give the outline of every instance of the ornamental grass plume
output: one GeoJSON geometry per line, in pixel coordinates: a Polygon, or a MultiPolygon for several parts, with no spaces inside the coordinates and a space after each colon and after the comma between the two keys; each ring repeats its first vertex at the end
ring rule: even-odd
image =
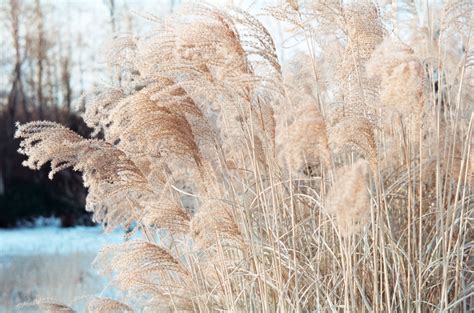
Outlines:
{"type": "Polygon", "coordinates": [[[348,236],[356,233],[361,230],[370,218],[369,174],[370,170],[370,166],[368,162],[364,160],[360,160],[353,164],[338,169],[337,176],[335,181],[327,196],[325,209],[327,213],[335,217],[336,224],[340,232],[344,236],[348,236]]]}
{"type": "Polygon", "coordinates": [[[334,126],[330,128],[329,133],[330,143],[335,153],[355,152],[363,156],[368,161],[373,172],[376,173],[377,163],[377,146],[373,126],[367,118],[347,116],[349,117],[344,117],[334,126]]]}
{"type": "Polygon", "coordinates": [[[289,124],[279,126],[278,133],[277,142],[280,146],[280,158],[285,166],[294,173],[309,173],[308,170],[312,167],[316,167],[322,165],[329,167],[330,163],[330,153],[325,120],[312,102],[299,107],[292,115],[293,121],[289,124]]]}
{"type": "Polygon", "coordinates": [[[381,120],[382,124],[387,130],[392,123],[397,123],[396,128],[408,127],[407,132],[416,133],[420,130],[424,108],[425,86],[425,77],[422,61],[418,58],[410,47],[402,43],[391,40],[385,40],[373,53],[366,67],[369,77],[380,79],[380,104],[384,109],[384,115],[381,120]]]}
{"type": "Polygon", "coordinates": [[[193,216],[191,228],[191,234],[195,242],[199,247],[204,248],[215,245],[216,243],[239,244],[243,241],[242,235],[237,224],[233,209],[218,201],[204,200],[200,207],[199,211],[193,216]]]}
{"type": "MultiPolygon", "coordinates": [[[[140,240],[132,240],[121,244],[108,246],[100,251],[94,263],[100,270],[103,274],[111,274],[114,282],[119,288],[139,297],[145,294],[149,297],[148,303],[153,306],[160,308],[175,307],[176,310],[183,310],[187,311],[191,310],[193,305],[192,299],[194,295],[190,274],[180,261],[173,256],[171,252],[152,243],[140,240]]],[[[145,307],[149,306],[145,303],[145,307]]]]}
{"type": "Polygon", "coordinates": [[[48,313],[74,313],[73,309],[63,304],[58,303],[53,300],[49,299],[37,299],[31,303],[27,303],[19,305],[18,308],[20,311],[24,310],[27,312],[31,311],[31,309],[35,309],[41,311],[39,312],[48,313]]]}
{"type": "Polygon", "coordinates": [[[87,304],[86,313],[111,313],[115,312],[134,313],[133,309],[128,306],[127,305],[109,298],[96,297],[87,304]]]}

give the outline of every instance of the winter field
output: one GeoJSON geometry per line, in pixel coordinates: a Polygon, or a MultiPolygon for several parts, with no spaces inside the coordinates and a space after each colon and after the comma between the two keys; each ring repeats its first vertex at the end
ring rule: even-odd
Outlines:
{"type": "Polygon", "coordinates": [[[9,230],[0,230],[0,312],[15,312],[17,304],[30,302],[37,298],[52,299],[59,302],[72,304],[75,308],[82,308],[90,295],[96,295],[101,293],[105,286],[104,280],[100,279],[94,268],[90,266],[98,250],[105,244],[123,242],[123,235],[119,232],[105,234],[100,227],[86,227],[60,228],[54,225],[29,228],[21,228],[9,230]]]}

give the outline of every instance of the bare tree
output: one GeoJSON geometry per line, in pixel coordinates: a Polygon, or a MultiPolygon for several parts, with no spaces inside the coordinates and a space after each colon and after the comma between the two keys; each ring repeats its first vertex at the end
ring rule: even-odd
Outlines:
{"type": "Polygon", "coordinates": [[[34,11],[36,23],[37,32],[36,53],[36,101],[38,109],[40,119],[44,119],[44,106],[45,106],[43,94],[43,78],[44,64],[46,57],[46,48],[44,28],[44,18],[43,13],[41,7],[40,0],[35,0],[35,7],[34,11]]]}
{"type": "Polygon", "coordinates": [[[70,53],[68,53],[61,57],[60,65],[61,69],[61,83],[63,98],[63,104],[65,107],[66,112],[68,115],[71,111],[72,94],[71,77],[71,66],[70,53]]]}
{"type": "Polygon", "coordinates": [[[112,28],[112,32],[114,33],[117,31],[116,18],[116,4],[115,0],[104,0],[107,7],[108,7],[109,11],[111,28],[112,28]]]}
{"type": "Polygon", "coordinates": [[[9,16],[10,24],[10,28],[15,54],[15,63],[12,75],[12,84],[8,98],[8,116],[11,127],[7,130],[8,134],[13,134],[13,126],[17,113],[18,107],[22,106],[25,115],[27,118],[29,114],[26,103],[22,80],[22,67],[23,61],[21,56],[20,33],[20,2],[17,0],[10,0],[9,16]]]}

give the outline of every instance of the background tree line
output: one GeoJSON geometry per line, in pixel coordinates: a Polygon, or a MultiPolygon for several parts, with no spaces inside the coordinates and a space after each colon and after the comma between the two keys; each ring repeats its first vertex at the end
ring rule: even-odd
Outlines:
{"type": "MultiPolygon", "coordinates": [[[[106,0],[81,3],[66,1],[53,2],[45,0],[7,0],[0,4],[0,227],[12,227],[17,225],[19,221],[25,221],[40,216],[60,216],[63,226],[71,226],[77,224],[90,224],[90,219],[83,209],[85,192],[80,175],[70,170],[61,172],[53,182],[47,178],[47,169],[37,172],[21,167],[22,157],[17,153],[18,143],[13,137],[15,130],[15,123],[36,120],[48,120],[58,122],[85,136],[89,135],[90,131],[80,119],[81,108],[77,101],[84,92],[93,89],[94,84],[107,81],[103,65],[97,55],[103,41],[113,33],[124,32],[131,32],[142,26],[144,21],[132,13],[147,9],[145,5],[151,5],[145,1],[106,0]]],[[[167,0],[150,9],[158,14],[167,14],[175,5],[177,1],[167,0]]]]}

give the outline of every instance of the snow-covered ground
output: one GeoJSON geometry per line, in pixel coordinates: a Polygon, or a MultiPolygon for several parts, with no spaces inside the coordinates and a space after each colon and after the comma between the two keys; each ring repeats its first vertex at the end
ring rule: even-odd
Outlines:
{"type": "Polygon", "coordinates": [[[16,312],[16,305],[23,303],[28,303],[38,298],[45,298],[73,306],[78,312],[83,311],[85,304],[91,296],[100,294],[110,296],[116,292],[108,287],[105,291],[106,283],[104,278],[99,276],[91,264],[98,251],[105,245],[124,241],[123,231],[117,231],[110,233],[105,233],[100,226],[88,227],[60,228],[55,220],[39,220],[34,222],[28,227],[0,230],[0,312],[16,312]]]}
{"type": "Polygon", "coordinates": [[[0,257],[20,255],[27,256],[25,255],[68,254],[79,252],[88,252],[95,253],[106,244],[123,242],[123,232],[104,233],[101,227],[84,227],[62,228],[54,226],[47,226],[45,227],[6,229],[0,230],[0,257]]]}

